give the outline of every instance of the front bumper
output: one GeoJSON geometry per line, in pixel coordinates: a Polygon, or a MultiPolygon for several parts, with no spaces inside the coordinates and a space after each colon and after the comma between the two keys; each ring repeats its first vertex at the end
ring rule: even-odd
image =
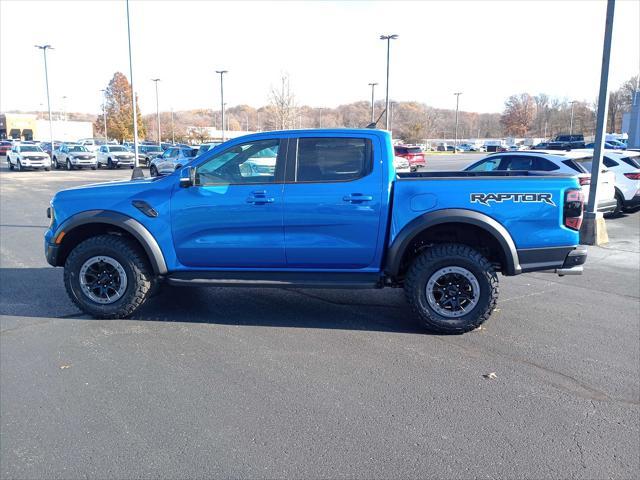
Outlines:
{"type": "Polygon", "coordinates": [[[615,198],[613,199],[601,201],[598,204],[598,212],[603,213],[609,213],[614,212],[617,206],[617,202],[615,198]]]}
{"type": "Polygon", "coordinates": [[[59,266],[58,261],[59,252],[60,246],[58,245],[52,244],[45,240],[45,256],[48,263],[52,266],[59,266]]]}
{"type": "Polygon", "coordinates": [[[624,199],[623,206],[626,208],[632,208],[640,206],[640,193],[639,193],[635,195],[635,196],[628,200],[624,199]]]}

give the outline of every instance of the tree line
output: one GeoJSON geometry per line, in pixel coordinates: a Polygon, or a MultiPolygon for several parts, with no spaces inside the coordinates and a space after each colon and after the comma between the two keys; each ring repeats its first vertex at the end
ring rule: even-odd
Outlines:
{"type": "MultiPolygon", "coordinates": [[[[533,95],[522,93],[508,97],[503,113],[481,113],[461,111],[458,116],[458,138],[498,138],[506,136],[529,136],[547,138],[560,133],[568,133],[571,127],[571,112],[573,108],[573,132],[594,135],[595,126],[596,102],[577,101],[573,102],[544,94],[533,95]]],[[[298,105],[288,75],[283,74],[280,80],[269,92],[267,105],[257,108],[247,105],[232,106],[225,110],[225,129],[235,131],[262,131],[299,128],[362,128],[370,124],[371,106],[369,101],[354,102],[333,108],[298,105]]],[[[409,143],[420,143],[425,140],[450,139],[455,136],[455,110],[435,108],[419,102],[392,102],[390,110],[392,135],[409,143]]],[[[160,113],[162,141],[201,142],[209,140],[207,128],[222,129],[220,110],[197,109],[184,111],[160,113]]],[[[116,72],[106,88],[107,137],[121,141],[133,139],[133,130],[130,83],[124,74],[116,72]]],[[[638,86],[637,75],[624,83],[616,90],[609,93],[608,132],[620,131],[622,114],[631,108],[633,93],[638,86]]],[[[143,115],[137,107],[139,137],[157,141],[157,122],[155,113],[143,115]]],[[[97,136],[104,135],[103,113],[95,118],[94,130],[97,136]]],[[[375,101],[374,114],[376,118],[384,111],[384,101],[375,101]]]]}

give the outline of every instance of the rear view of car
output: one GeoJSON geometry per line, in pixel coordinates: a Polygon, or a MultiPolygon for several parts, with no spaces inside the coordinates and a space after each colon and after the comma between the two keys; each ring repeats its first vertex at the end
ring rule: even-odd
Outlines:
{"type": "Polygon", "coordinates": [[[394,150],[395,156],[404,158],[408,161],[409,165],[410,171],[414,172],[421,168],[426,166],[426,163],[423,151],[420,147],[415,146],[395,145],[394,150]]]}
{"type": "Polygon", "coordinates": [[[12,145],[13,144],[9,141],[1,141],[0,144],[0,156],[7,156],[7,152],[11,149],[12,145]]]}

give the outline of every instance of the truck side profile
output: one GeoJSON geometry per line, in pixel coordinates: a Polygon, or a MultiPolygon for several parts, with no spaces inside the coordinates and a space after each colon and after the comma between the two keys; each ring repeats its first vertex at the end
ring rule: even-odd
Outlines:
{"type": "Polygon", "coordinates": [[[163,281],[173,285],[329,288],[402,288],[420,323],[433,332],[460,333],[476,328],[489,317],[498,299],[498,271],[506,276],[549,269],[561,274],[580,274],[587,250],[578,245],[583,203],[579,182],[573,176],[525,172],[424,172],[396,174],[393,162],[394,152],[389,132],[377,130],[324,129],[258,133],[234,139],[217,146],[170,175],[85,186],[57,192],[48,211],[52,222],[45,235],[46,258],[52,266],[64,266],[65,287],[72,301],[87,314],[102,318],[123,318],[137,310],[163,281]]]}

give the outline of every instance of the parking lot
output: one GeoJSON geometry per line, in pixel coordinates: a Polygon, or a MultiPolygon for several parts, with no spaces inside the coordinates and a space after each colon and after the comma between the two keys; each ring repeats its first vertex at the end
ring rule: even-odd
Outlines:
{"type": "MultiPolygon", "coordinates": [[[[369,478],[633,478],[640,466],[640,211],[606,221],[611,243],[604,247],[591,247],[583,277],[562,277],[541,273],[501,278],[501,297],[492,318],[480,329],[461,336],[425,335],[416,325],[399,289],[377,291],[167,288],[128,320],[96,320],[79,313],[65,294],[61,269],[49,267],[42,252],[48,201],[57,190],[88,183],[127,178],[131,170],[9,172],[4,161],[0,168],[0,415],[1,421],[0,478],[132,478],[136,477],[369,478]]],[[[429,169],[460,169],[479,155],[428,156],[429,169]]]]}

